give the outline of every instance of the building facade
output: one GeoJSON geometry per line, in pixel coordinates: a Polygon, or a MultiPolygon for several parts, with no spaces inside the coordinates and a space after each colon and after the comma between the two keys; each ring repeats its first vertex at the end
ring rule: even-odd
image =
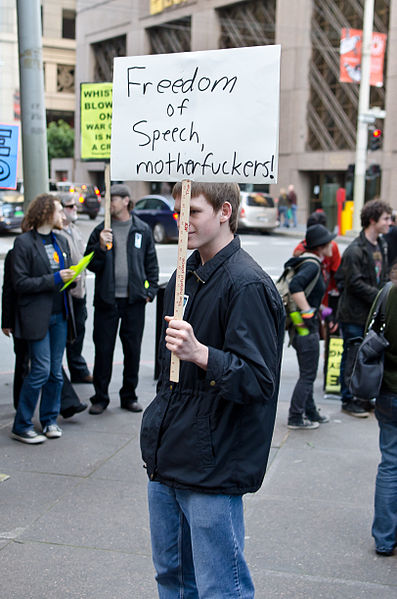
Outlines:
{"type": "MultiPolygon", "coordinates": [[[[77,55],[76,86],[81,81],[112,81],[112,61],[115,56],[179,52],[280,43],[282,50],[281,76],[280,135],[279,176],[277,185],[270,186],[270,192],[277,197],[281,188],[293,183],[298,195],[299,217],[303,223],[308,212],[321,206],[327,211],[331,227],[336,219],[336,190],[343,186],[351,196],[356,134],[359,87],[357,83],[339,83],[339,50],[342,27],[362,29],[364,0],[248,0],[236,2],[224,0],[116,0],[98,3],[93,0],[77,0],[77,55]]],[[[397,97],[397,0],[375,0],[374,30],[388,34],[383,87],[371,87],[370,105],[386,110],[386,119],[375,124],[383,133],[382,149],[367,152],[367,198],[379,194],[397,208],[397,171],[395,167],[397,147],[397,108],[392,99],[397,97]]],[[[104,163],[83,163],[79,161],[79,142],[76,134],[76,177],[101,183],[104,163]]],[[[137,197],[149,191],[147,183],[130,182],[137,197]]],[[[78,118],[76,105],[76,125],[78,131],[78,118]]]]}
{"type": "MultiPolygon", "coordinates": [[[[62,119],[74,127],[75,97],[75,77],[76,43],[75,38],[76,0],[42,0],[41,5],[43,60],[45,95],[45,101],[47,124],[62,119]]],[[[20,118],[17,17],[16,0],[1,0],[0,7],[0,71],[1,75],[0,98],[0,121],[9,124],[19,124],[20,118]]],[[[22,158],[18,162],[18,178],[22,180],[22,158]]]]}

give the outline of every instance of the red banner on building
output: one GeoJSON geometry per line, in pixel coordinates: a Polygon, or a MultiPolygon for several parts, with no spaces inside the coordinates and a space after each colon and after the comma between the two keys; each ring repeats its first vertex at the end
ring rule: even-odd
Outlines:
{"type": "MultiPolygon", "coordinates": [[[[341,33],[340,50],[340,82],[359,83],[361,78],[362,30],[343,28],[341,33]]],[[[385,51],[387,38],[387,34],[373,32],[372,37],[370,77],[370,85],[378,87],[383,87],[383,72],[385,51]]]]}

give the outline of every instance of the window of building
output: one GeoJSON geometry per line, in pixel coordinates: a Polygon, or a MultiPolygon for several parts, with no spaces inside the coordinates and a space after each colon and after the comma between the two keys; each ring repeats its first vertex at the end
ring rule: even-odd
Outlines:
{"type": "Polygon", "coordinates": [[[149,37],[150,45],[150,54],[156,54],[182,52],[190,52],[191,48],[191,17],[187,17],[181,19],[164,23],[158,26],[152,27],[147,29],[147,33],[149,37]]]}
{"type": "MultiPolygon", "coordinates": [[[[343,83],[339,82],[340,41],[341,29],[346,26],[355,29],[363,29],[363,10],[360,4],[351,0],[314,0],[313,7],[311,28],[312,56],[310,66],[310,98],[308,106],[308,132],[307,149],[311,151],[355,150],[359,91],[359,85],[354,83],[343,83]]],[[[374,30],[387,34],[389,23],[390,0],[375,0],[374,30]]],[[[370,106],[384,107],[385,95],[385,87],[377,88],[372,86],[370,90],[370,106]]]]}
{"type": "Polygon", "coordinates": [[[72,10],[63,9],[62,14],[62,37],[66,39],[75,39],[75,34],[76,12],[72,10]]]}
{"type": "Polygon", "coordinates": [[[109,39],[91,45],[94,55],[94,82],[109,82],[113,80],[113,59],[116,57],[126,56],[126,36],[125,35],[109,39]]]}
{"type": "Polygon", "coordinates": [[[276,0],[251,0],[240,2],[218,9],[218,16],[220,21],[221,33],[219,47],[224,48],[244,47],[248,46],[267,45],[275,43],[275,22],[276,0]]]}

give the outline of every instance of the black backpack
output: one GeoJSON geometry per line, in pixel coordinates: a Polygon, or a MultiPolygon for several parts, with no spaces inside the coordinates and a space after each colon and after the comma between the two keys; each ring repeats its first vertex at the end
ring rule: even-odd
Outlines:
{"type": "Polygon", "coordinates": [[[306,252],[300,257],[304,258],[296,264],[287,266],[275,284],[283,303],[286,314],[286,321],[285,328],[289,331],[293,323],[290,317],[291,312],[295,312],[299,309],[291,296],[289,285],[292,279],[296,274],[302,265],[306,262],[316,263],[318,266],[318,272],[308,285],[304,291],[306,297],[308,297],[314,288],[317,282],[321,272],[321,263],[318,256],[308,252],[306,252]]]}

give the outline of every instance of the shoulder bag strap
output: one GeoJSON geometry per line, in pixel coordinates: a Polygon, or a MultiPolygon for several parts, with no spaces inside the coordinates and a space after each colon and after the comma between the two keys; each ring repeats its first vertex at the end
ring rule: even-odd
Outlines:
{"type": "Polygon", "coordinates": [[[366,332],[373,328],[375,322],[380,322],[380,329],[383,330],[385,324],[386,316],[386,304],[389,292],[393,284],[390,280],[378,293],[373,303],[367,320],[366,327],[366,332]]]}

